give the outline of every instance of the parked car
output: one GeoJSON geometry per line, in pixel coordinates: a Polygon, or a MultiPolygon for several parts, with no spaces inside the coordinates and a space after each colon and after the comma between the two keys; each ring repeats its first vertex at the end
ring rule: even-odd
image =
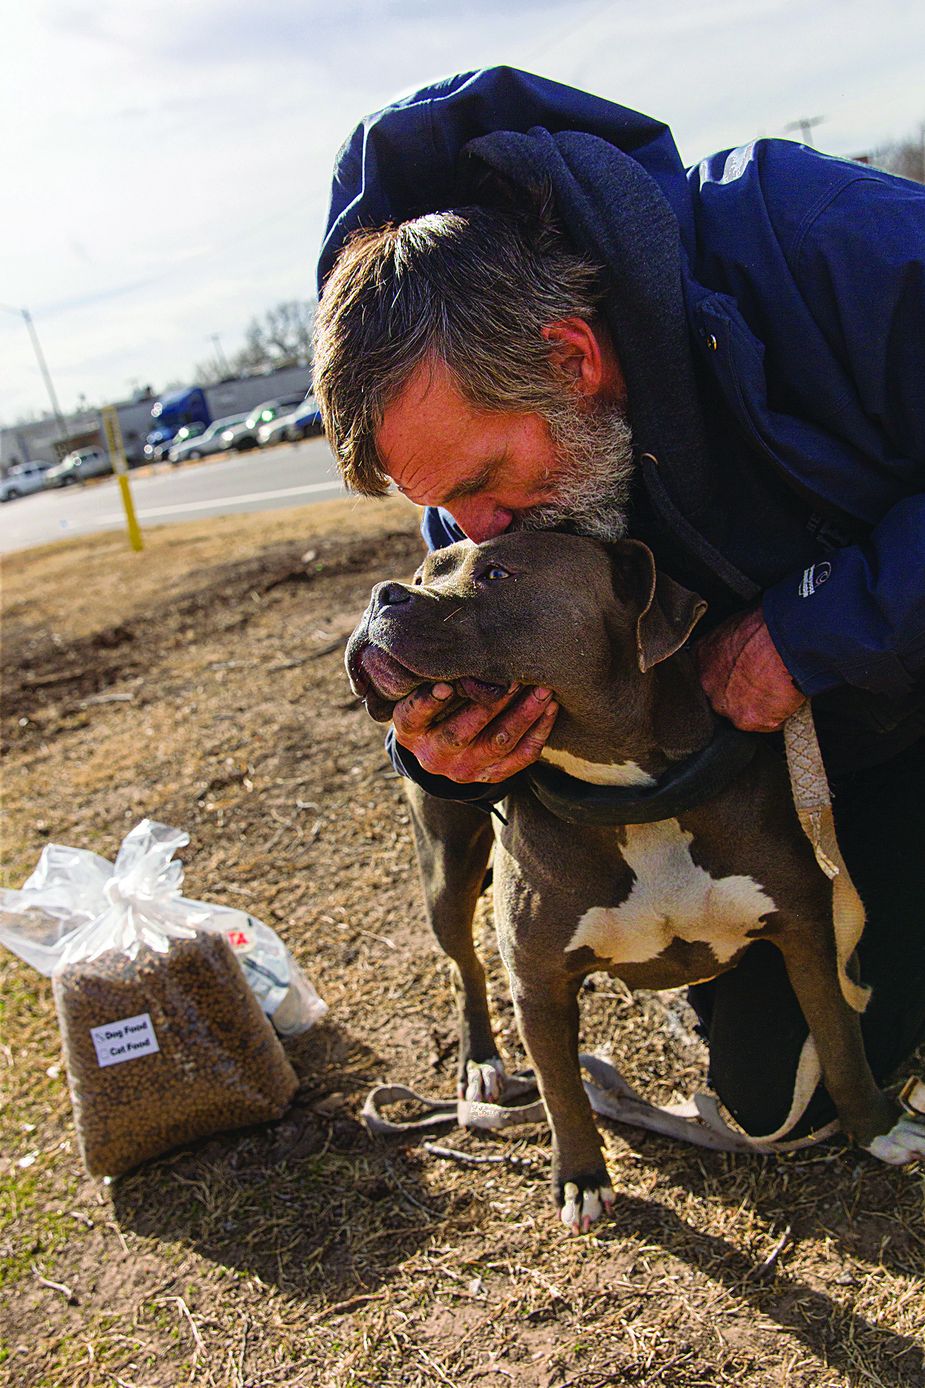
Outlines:
{"type": "Polygon", "coordinates": [[[49,487],[56,487],[74,484],[85,480],[90,477],[104,475],[112,471],[112,465],[108,453],[98,448],[85,448],[69,453],[61,462],[50,468],[45,473],[44,484],[49,487]]]}
{"type": "Polygon", "coordinates": [[[8,502],[18,497],[43,489],[45,474],[49,468],[48,462],[29,461],[14,465],[0,481],[0,502],[8,502]]]}
{"type": "Polygon", "coordinates": [[[174,436],[173,444],[177,446],[199,437],[206,431],[207,425],[200,422],[195,422],[181,427],[174,436]]]}
{"type": "Polygon", "coordinates": [[[266,401],[256,407],[246,418],[243,423],[233,428],[225,430],[222,436],[225,447],[241,451],[257,447],[257,431],[260,426],[274,420],[279,416],[291,413],[305,399],[301,394],[266,401]]]}
{"type": "Polygon", "coordinates": [[[171,463],[178,464],[184,461],[196,459],[214,453],[223,451],[227,446],[222,438],[224,432],[244,422],[246,417],[243,413],[223,418],[213,423],[203,433],[174,444],[170,449],[168,456],[171,463]]]}
{"type": "Polygon", "coordinates": [[[306,395],[300,407],[295,411],[293,422],[290,427],[289,438],[293,441],[323,432],[323,424],[321,412],[313,395],[306,395]]]}
{"type": "Polygon", "coordinates": [[[173,435],[162,434],[155,438],[152,433],[148,438],[143,450],[143,459],[145,463],[152,463],[164,461],[174,441],[173,435]]]}
{"type": "Polygon", "coordinates": [[[145,461],[156,462],[167,461],[173,448],[183,444],[202,435],[207,426],[199,422],[195,422],[180,427],[171,437],[162,437],[154,442],[154,432],[149,437],[149,441],[144,447],[145,461]]]}
{"type": "Polygon", "coordinates": [[[257,441],[260,448],[285,442],[289,437],[289,428],[294,419],[294,413],[289,413],[278,416],[275,420],[261,424],[257,431],[257,441]]]}
{"type": "Polygon", "coordinates": [[[270,422],[260,425],[257,432],[257,440],[261,447],[288,441],[296,441],[309,435],[322,432],[321,413],[313,396],[306,396],[295,411],[281,415],[270,422]]]}

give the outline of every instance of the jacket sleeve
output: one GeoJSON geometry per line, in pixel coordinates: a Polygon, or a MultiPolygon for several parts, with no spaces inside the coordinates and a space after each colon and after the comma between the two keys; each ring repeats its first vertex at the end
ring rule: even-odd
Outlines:
{"type": "Polygon", "coordinates": [[[922,682],[925,663],[925,197],[922,189],[901,179],[862,178],[840,191],[809,221],[795,249],[792,263],[799,288],[831,351],[841,360],[866,414],[887,444],[873,466],[887,467],[901,498],[883,515],[862,542],[829,552],[800,574],[792,574],[765,591],[763,612],[773,640],[800,689],[812,696],[846,683],[880,694],[900,697],[922,682]]]}

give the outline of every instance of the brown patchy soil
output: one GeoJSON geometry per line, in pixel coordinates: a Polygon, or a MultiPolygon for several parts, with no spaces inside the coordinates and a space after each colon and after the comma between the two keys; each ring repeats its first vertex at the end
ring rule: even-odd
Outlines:
{"type": "MultiPolygon", "coordinates": [[[[454,1034],[448,969],[423,926],[402,793],[381,752],[381,733],[352,698],[342,668],[343,644],[377,578],[411,573],[420,553],[413,510],[399,501],[329,505],[150,530],[140,557],[116,534],[21,553],[4,564],[5,884],[19,886],[49,840],[115,854],[123,834],[144,815],[187,829],[185,894],[242,905],[278,929],[330,1005],[328,1019],[288,1048],[302,1083],[290,1112],[276,1125],[213,1138],[106,1186],[83,1175],[76,1150],[49,985],[6,953],[1,960],[0,1381],[29,1388],[332,1385],[516,1384],[531,1388],[604,1385],[918,1385],[925,1384],[923,1179],[837,1147],[771,1160],[708,1154],[613,1126],[604,1131],[619,1202],[615,1218],[584,1240],[566,1239],[547,1206],[548,1135],[530,1128],[495,1137],[452,1132],[442,1141],[477,1156],[519,1155],[526,1164],[463,1166],[427,1154],[420,1140],[372,1140],[358,1118],[368,1088],[386,1076],[444,1096],[453,1092],[454,1034]]],[[[680,998],[626,997],[602,983],[584,1000],[585,1047],[612,1047],[632,1081],[663,1099],[701,1083],[703,1059],[680,998]]],[[[485,899],[478,924],[509,1064],[523,1063],[485,899]]]]}

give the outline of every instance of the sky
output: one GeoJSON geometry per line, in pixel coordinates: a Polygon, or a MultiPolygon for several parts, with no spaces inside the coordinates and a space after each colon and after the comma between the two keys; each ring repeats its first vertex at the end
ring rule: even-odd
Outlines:
{"type": "Polygon", "coordinates": [[[31,313],[62,409],[126,398],[139,387],[194,380],[194,367],[214,355],[216,333],[226,356],[241,347],[247,323],[281,300],[311,296],[333,160],[343,139],[365,114],[442,75],[500,63],[520,67],[613,100],[669,123],[685,163],[758,136],[800,137],[787,127],[799,119],[824,117],[811,136],[821,150],[848,157],[915,134],[925,117],[925,5],[916,0],[412,0],[32,0],[6,8],[0,57],[0,134],[4,155],[0,218],[0,423],[48,408],[48,398],[20,308],[31,313]]]}

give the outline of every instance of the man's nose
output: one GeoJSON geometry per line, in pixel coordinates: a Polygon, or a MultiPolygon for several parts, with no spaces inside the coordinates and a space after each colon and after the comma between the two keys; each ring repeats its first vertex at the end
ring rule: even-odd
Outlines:
{"type": "Polygon", "coordinates": [[[372,606],[374,611],[408,602],[412,599],[412,593],[410,589],[401,583],[390,581],[377,584],[372,591],[372,606]]]}
{"type": "Polygon", "coordinates": [[[456,501],[452,506],[453,517],[469,539],[478,543],[494,538],[506,532],[511,524],[514,514],[511,510],[498,506],[493,502],[475,498],[456,501]]]}

